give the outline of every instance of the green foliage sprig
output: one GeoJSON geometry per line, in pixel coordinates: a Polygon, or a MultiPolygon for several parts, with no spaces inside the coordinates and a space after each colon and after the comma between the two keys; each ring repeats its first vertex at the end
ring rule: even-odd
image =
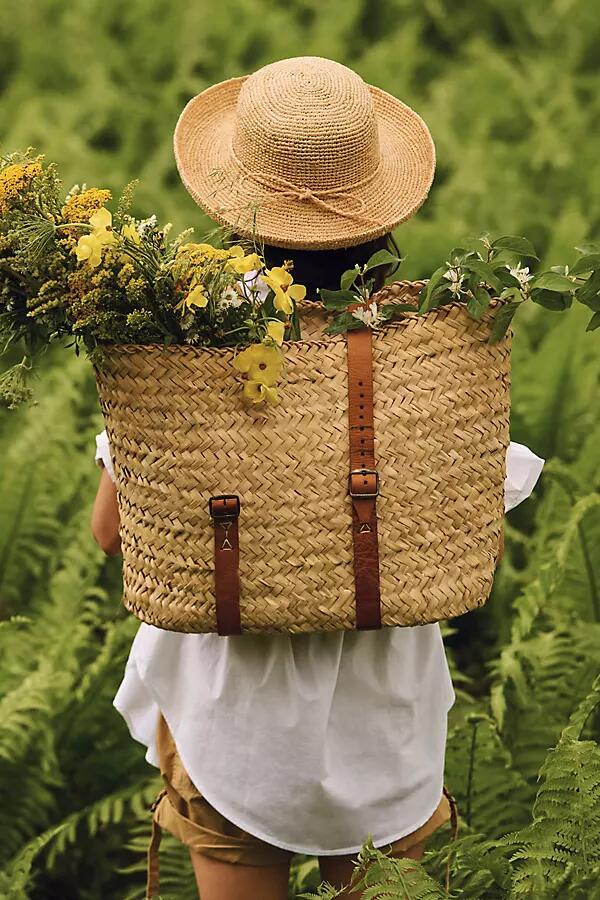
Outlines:
{"type": "Polygon", "coordinates": [[[403,260],[384,250],[374,254],[363,267],[357,266],[342,273],[339,291],[321,290],[320,295],[326,309],[335,312],[334,323],[327,329],[329,333],[340,333],[366,324],[373,328],[380,328],[389,322],[401,319],[408,314],[425,314],[442,306],[455,303],[464,304],[470,316],[478,321],[483,317],[495,297],[502,301],[493,312],[488,343],[496,343],[504,337],[516,313],[524,302],[530,301],[552,311],[565,311],[576,301],[593,311],[585,331],[592,331],[600,326],[600,245],[588,244],[576,248],[580,255],[571,269],[567,266],[556,266],[547,271],[531,274],[528,266],[522,266],[522,258],[538,260],[537,252],[527,238],[505,234],[493,240],[486,233],[466,248],[453,248],[445,265],[437,267],[420,292],[419,305],[398,303],[379,303],[373,296],[374,270],[392,263],[399,265],[403,260]],[[515,265],[509,261],[516,254],[521,257],[515,265]]]}

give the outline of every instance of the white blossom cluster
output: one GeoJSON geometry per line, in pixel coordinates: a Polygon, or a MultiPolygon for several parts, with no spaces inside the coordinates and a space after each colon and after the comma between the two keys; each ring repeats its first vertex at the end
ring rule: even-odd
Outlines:
{"type": "Polygon", "coordinates": [[[510,274],[518,280],[521,288],[525,287],[529,281],[533,278],[533,274],[529,274],[529,267],[521,267],[521,261],[519,261],[518,265],[514,267],[507,266],[510,272],[510,274]]]}
{"type": "Polygon", "coordinates": [[[366,325],[372,327],[376,327],[383,318],[378,309],[376,301],[373,301],[368,308],[359,309],[352,311],[351,315],[361,321],[366,325]]]}
{"type": "Polygon", "coordinates": [[[84,192],[87,188],[87,184],[85,182],[83,185],[75,184],[71,187],[67,194],[65,200],[66,204],[71,198],[84,192]]]}
{"type": "Polygon", "coordinates": [[[448,268],[443,277],[447,279],[450,283],[449,291],[458,297],[463,292],[463,288],[462,288],[465,277],[465,273],[461,273],[459,266],[454,266],[447,261],[448,268]]]}

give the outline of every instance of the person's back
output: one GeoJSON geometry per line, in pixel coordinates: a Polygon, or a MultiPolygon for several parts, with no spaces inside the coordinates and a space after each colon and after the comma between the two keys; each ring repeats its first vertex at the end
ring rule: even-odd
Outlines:
{"type": "MultiPolygon", "coordinates": [[[[140,624],[114,705],[127,721],[132,736],[147,746],[147,762],[160,767],[165,784],[153,811],[152,871],[159,827],[165,827],[189,846],[202,900],[285,900],[291,856],[297,852],[319,856],[322,877],[339,888],[349,882],[354,857],[370,833],[376,848],[390,845],[393,854],[421,858],[426,838],[451,816],[443,779],[447,715],[455,697],[438,623],[411,627],[349,632],[258,635],[179,634],[140,624]]],[[[435,152],[427,126],[413,110],[337,63],[316,57],[301,57],[272,64],[249,76],[217,84],[192,99],[180,116],[175,133],[175,153],[182,180],[194,198],[215,220],[229,225],[242,238],[260,239],[271,268],[293,259],[295,280],[316,300],[318,288],[337,288],[341,273],[391,243],[393,229],[414,214],[426,198],[434,175],[435,152]]],[[[119,515],[106,431],[97,436],[96,460],[105,467],[93,512],[92,531],[106,553],[119,553],[119,515]]],[[[530,494],[544,462],[521,445],[511,444],[507,456],[506,509],[530,494]]]]}

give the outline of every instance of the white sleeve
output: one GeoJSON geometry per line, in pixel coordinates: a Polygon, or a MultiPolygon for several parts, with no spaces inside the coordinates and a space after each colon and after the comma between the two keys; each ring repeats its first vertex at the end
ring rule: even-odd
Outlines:
{"type": "Polygon", "coordinates": [[[511,441],[507,449],[506,458],[505,503],[505,512],[513,508],[530,496],[541,474],[545,461],[534,453],[525,445],[511,441]]]}
{"type": "Polygon", "coordinates": [[[96,435],[96,442],[95,463],[100,467],[104,466],[106,469],[112,481],[115,482],[115,477],[112,463],[110,446],[106,430],[103,430],[101,433],[96,435]]]}

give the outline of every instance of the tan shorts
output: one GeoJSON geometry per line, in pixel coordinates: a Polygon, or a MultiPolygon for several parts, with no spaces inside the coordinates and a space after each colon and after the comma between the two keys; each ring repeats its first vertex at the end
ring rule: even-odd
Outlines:
{"type": "MultiPolygon", "coordinates": [[[[192,782],[182,764],[174,741],[164,717],[160,714],[156,734],[160,769],[164,785],[153,804],[153,833],[148,856],[149,897],[153,896],[151,889],[157,890],[158,862],[157,854],[161,828],[165,829],[193,850],[224,862],[254,866],[275,866],[289,863],[295,853],[274,846],[252,835],[232,823],[209,804],[192,782]]],[[[388,845],[379,848],[386,852],[399,853],[422,841],[448,820],[456,821],[454,801],[444,787],[444,792],[435,811],[421,827],[388,845]]]]}

